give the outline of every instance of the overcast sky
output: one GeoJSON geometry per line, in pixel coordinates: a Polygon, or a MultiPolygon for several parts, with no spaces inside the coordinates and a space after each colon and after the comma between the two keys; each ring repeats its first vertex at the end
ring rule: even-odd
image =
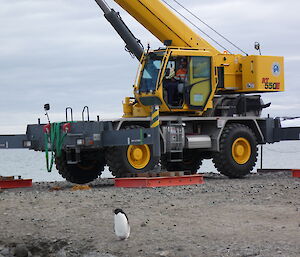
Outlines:
{"type": "MultiPolygon", "coordinates": [[[[92,117],[113,118],[122,116],[122,100],[127,96],[131,96],[138,63],[124,49],[124,44],[103,16],[101,11],[93,0],[0,0],[0,86],[1,90],[0,111],[0,133],[24,133],[28,123],[36,123],[39,116],[45,122],[43,104],[49,102],[51,106],[50,116],[53,121],[64,120],[65,107],[72,106],[76,119],[81,119],[81,111],[85,104],[89,106],[92,117]]],[[[260,41],[262,48],[262,53],[266,55],[281,55],[285,57],[285,81],[286,91],[282,93],[264,94],[264,102],[273,102],[267,113],[276,116],[300,116],[300,74],[299,70],[300,60],[299,42],[300,38],[299,26],[300,22],[300,0],[218,0],[213,1],[201,0],[178,0],[201,18],[233,41],[250,54],[256,54],[253,46],[255,41],[260,41]]],[[[111,0],[106,0],[111,7],[120,12],[122,17],[132,31],[145,45],[149,42],[153,49],[163,45],[111,0]]],[[[172,0],[166,0],[178,9],[182,11],[172,0]]]]}

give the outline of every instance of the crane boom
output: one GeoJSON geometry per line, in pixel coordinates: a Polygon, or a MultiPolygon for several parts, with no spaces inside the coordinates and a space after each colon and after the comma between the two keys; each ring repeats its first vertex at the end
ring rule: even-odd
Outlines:
{"type": "Polygon", "coordinates": [[[204,49],[209,51],[213,54],[217,54],[220,52],[216,49],[205,40],[196,33],[188,26],[178,17],[166,6],[159,0],[113,0],[118,4],[132,16],[149,31],[164,44],[166,40],[172,40],[171,46],[180,47],[190,47],[200,49],[204,49]]]}

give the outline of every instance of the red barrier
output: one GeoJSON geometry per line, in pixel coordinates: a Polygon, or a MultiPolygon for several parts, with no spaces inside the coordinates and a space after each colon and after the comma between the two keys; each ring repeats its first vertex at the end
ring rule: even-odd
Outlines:
{"type": "Polygon", "coordinates": [[[297,177],[300,178],[300,170],[295,170],[297,169],[293,170],[292,171],[293,177],[297,177]]]}
{"type": "Polygon", "coordinates": [[[15,188],[30,187],[32,186],[32,179],[17,179],[1,180],[0,178],[0,188],[3,189],[15,188]]]}

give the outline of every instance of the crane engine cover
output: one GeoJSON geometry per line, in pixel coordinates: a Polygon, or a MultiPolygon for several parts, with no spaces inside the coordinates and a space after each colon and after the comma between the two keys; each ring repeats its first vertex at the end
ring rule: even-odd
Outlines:
{"type": "Polygon", "coordinates": [[[283,57],[273,56],[258,56],[251,55],[242,58],[242,92],[279,92],[284,91],[284,62],[283,57]]]}

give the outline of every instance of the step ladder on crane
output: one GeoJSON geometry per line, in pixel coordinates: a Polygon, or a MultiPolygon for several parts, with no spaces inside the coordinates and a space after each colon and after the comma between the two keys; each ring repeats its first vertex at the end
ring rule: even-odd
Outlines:
{"type": "Polygon", "coordinates": [[[185,138],[183,124],[181,120],[179,120],[179,121],[175,123],[170,121],[168,124],[167,138],[166,141],[168,156],[168,160],[169,162],[178,163],[183,162],[183,156],[184,140],[185,138]]]}

